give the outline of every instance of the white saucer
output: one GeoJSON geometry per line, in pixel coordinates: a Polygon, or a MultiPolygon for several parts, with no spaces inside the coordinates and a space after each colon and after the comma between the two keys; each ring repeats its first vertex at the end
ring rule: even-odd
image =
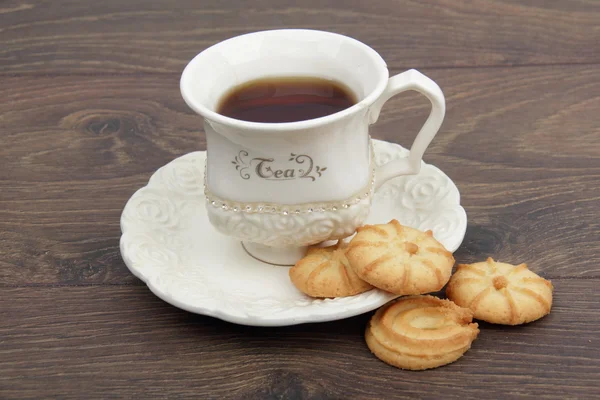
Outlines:
{"type": "MultiPolygon", "coordinates": [[[[151,178],[147,186],[140,189],[127,202],[121,218],[122,233],[120,248],[124,261],[133,274],[145,282],[153,293],[168,303],[191,312],[208,315],[239,324],[259,326],[280,326],[341,319],[370,311],[379,307],[396,296],[376,289],[353,297],[320,300],[309,298],[298,291],[290,282],[287,267],[274,266],[257,261],[246,253],[240,242],[216,232],[209,223],[206,212],[202,185],[206,152],[194,152],[181,157],[160,168],[151,178]]],[[[382,186],[375,194],[368,223],[386,223],[395,217],[403,224],[424,230],[431,229],[435,237],[451,251],[455,251],[464,238],[467,220],[456,186],[442,171],[432,165],[425,164],[418,175],[393,179],[382,186]]],[[[393,159],[407,156],[409,151],[395,144],[374,140],[377,165],[393,159]]]]}

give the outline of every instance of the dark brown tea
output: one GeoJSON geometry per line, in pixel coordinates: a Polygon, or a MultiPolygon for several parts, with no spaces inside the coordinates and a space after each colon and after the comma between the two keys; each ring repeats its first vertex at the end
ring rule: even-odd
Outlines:
{"type": "Polygon", "coordinates": [[[325,79],[312,77],[284,77],[280,78],[267,78],[251,81],[234,88],[222,98],[217,108],[218,113],[225,116],[245,121],[275,123],[302,121],[326,116],[348,108],[356,104],[356,99],[353,93],[343,85],[337,82],[325,79]]]}

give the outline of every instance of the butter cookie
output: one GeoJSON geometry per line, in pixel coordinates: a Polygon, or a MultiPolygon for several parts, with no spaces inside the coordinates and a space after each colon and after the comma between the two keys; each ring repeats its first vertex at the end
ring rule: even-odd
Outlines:
{"type": "Polygon", "coordinates": [[[421,370],[438,367],[456,361],[471,347],[471,343],[475,340],[479,332],[477,323],[472,323],[473,313],[468,309],[462,308],[450,301],[426,295],[405,297],[389,303],[378,310],[369,322],[365,334],[365,340],[371,352],[384,362],[402,369],[421,370]]]}
{"type": "Polygon", "coordinates": [[[289,271],[289,275],[292,282],[300,291],[312,297],[326,298],[352,296],[372,289],[373,287],[359,278],[350,266],[345,254],[345,245],[340,241],[337,245],[321,248],[315,247],[309,248],[307,255],[293,266],[289,271]]]}
{"type": "Polygon", "coordinates": [[[485,261],[472,264],[460,264],[451,279],[446,290],[447,297],[459,305],[471,309],[477,319],[497,324],[516,325],[534,321],[548,314],[551,310],[553,286],[550,281],[542,278],[528,269],[527,264],[513,265],[494,261],[491,257],[485,261]]]}
{"type": "Polygon", "coordinates": [[[396,220],[392,220],[388,224],[368,225],[358,228],[357,233],[350,243],[346,254],[351,266],[360,278],[376,287],[398,295],[411,295],[428,293],[438,291],[447,283],[450,277],[454,263],[454,259],[451,252],[447,251],[443,245],[434,238],[431,231],[423,232],[413,228],[403,226],[396,220]]]}

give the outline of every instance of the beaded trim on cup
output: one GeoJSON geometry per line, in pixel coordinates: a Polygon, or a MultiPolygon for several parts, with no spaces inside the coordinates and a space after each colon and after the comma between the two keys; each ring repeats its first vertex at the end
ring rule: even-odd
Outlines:
{"type": "Polygon", "coordinates": [[[207,169],[205,164],[204,183],[204,192],[206,199],[207,205],[215,208],[219,208],[225,211],[264,214],[273,214],[290,215],[309,214],[315,212],[335,211],[348,208],[370,198],[374,192],[375,182],[374,151],[372,143],[370,141],[371,153],[371,176],[370,181],[366,188],[361,190],[346,200],[314,203],[292,204],[288,205],[282,204],[263,202],[245,203],[229,201],[221,198],[211,193],[208,188],[206,174],[207,169]]]}

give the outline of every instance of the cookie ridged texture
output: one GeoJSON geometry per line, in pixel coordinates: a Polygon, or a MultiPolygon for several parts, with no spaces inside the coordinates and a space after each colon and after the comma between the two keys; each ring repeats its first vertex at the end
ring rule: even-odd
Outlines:
{"type": "Polygon", "coordinates": [[[450,278],[454,261],[452,253],[446,250],[444,246],[434,238],[431,231],[423,232],[409,227],[403,226],[396,220],[392,220],[387,224],[369,225],[359,228],[357,233],[350,243],[346,254],[353,269],[360,278],[374,286],[392,293],[400,295],[412,295],[429,293],[441,290],[450,278]]]}
{"type": "Polygon", "coordinates": [[[526,264],[514,265],[494,261],[491,257],[484,262],[458,265],[456,273],[452,277],[446,290],[447,296],[458,305],[469,308],[473,311],[475,318],[492,323],[508,325],[518,325],[536,320],[548,314],[551,310],[553,286],[551,282],[541,277],[529,270],[526,264]]]}
{"type": "Polygon", "coordinates": [[[306,256],[293,266],[289,271],[289,275],[292,282],[300,291],[312,297],[326,298],[352,296],[373,289],[371,285],[359,278],[350,266],[345,254],[345,250],[341,244],[322,248],[310,248],[306,256]]]}
{"type": "Polygon", "coordinates": [[[443,300],[429,295],[407,297],[389,303],[377,311],[369,322],[365,334],[365,340],[371,352],[384,362],[402,369],[421,370],[438,367],[456,361],[469,349],[479,333],[478,324],[472,322],[473,315],[471,311],[460,307],[448,300],[443,300]]]}

